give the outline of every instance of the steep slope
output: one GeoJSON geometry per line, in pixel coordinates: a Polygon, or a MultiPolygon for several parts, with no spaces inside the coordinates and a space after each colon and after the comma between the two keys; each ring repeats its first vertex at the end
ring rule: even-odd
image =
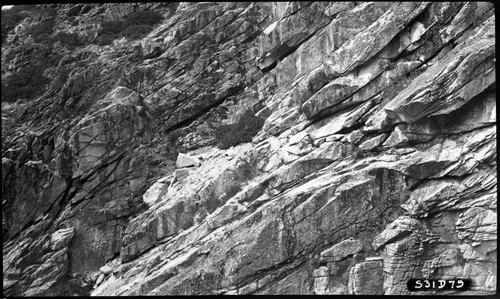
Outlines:
{"type": "Polygon", "coordinates": [[[18,25],[2,46],[2,84],[47,56],[43,74],[49,81],[38,97],[2,106],[2,211],[4,296],[63,295],[332,294],[415,294],[406,289],[409,278],[472,278],[472,287],[462,295],[496,294],[497,226],[495,31],[494,5],[490,3],[460,2],[260,2],[200,3],[89,4],[41,6],[18,25]],[[102,32],[104,21],[121,20],[134,11],[158,11],[164,19],[142,38],[118,38],[108,45],[93,42],[102,32]],[[235,124],[249,110],[265,122],[252,141],[225,150],[218,148],[217,131],[222,124],[235,124]],[[55,28],[42,41],[29,38],[30,28],[51,19],[55,28]],[[71,46],[48,40],[61,32],[76,33],[83,43],[71,46]]]}

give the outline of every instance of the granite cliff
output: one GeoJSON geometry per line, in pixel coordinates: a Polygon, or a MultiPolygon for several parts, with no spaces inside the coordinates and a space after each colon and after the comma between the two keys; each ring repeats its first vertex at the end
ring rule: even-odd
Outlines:
{"type": "MultiPolygon", "coordinates": [[[[412,294],[405,283],[412,278],[471,278],[472,288],[460,294],[485,295],[496,293],[497,253],[497,210],[495,32],[494,4],[485,2],[230,2],[172,3],[40,5],[28,11],[2,41],[2,87],[12,93],[2,93],[2,211],[4,296],[262,294],[412,294]],[[134,25],[144,34],[103,38],[103,27],[123,21],[138,11],[152,11],[163,18],[153,25],[134,25]],[[241,122],[248,111],[261,121],[251,141],[221,148],[219,130],[241,122]],[[34,69],[41,71],[37,80],[22,82],[13,80],[34,69]]],[[[230,134],[244,135],[245,125],[230,134]]]]}

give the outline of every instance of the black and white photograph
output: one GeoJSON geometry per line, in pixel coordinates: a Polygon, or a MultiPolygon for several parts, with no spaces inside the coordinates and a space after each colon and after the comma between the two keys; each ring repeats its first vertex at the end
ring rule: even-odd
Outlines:
{"type": "Polygon", "coordinates": [[[1,6],[1,86],[3,298],[31,297],[120,296],[155,297],[228,295],[419,296],[497,296],[497,177],[495,7],[494,2],[369,2],[365,1],[229,2],[83,2],[39,3],[6,1],[1,6]]]}

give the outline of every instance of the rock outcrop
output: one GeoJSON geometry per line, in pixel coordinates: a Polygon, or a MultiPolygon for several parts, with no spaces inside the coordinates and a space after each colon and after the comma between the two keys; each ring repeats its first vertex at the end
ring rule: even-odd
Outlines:
{"type": "Polygon", "coordinates": [[[185,3],[70,4],[40,5],[40,12],[30,12],[2,43],[2,80],[46,56],[53,58],[43,74],[51,81],[38,99],[2,104],[2,173],[3,291],[5,296],[126,295],[304,294],[409,295],[459,294],[464,295],[491,295],[496,293],[497,265],[496,69],[494,4],[485,2],[193,2],[185,3]],[[117,20],[136,10],[153,10],[162,14],[164,20],[140,39],[117,38],[109,46],[90,43],[104,20],[117,20]],[[217,147],[217,129],[236,123],[249,109],[265,123],[251,141],[224,150],[217,147]],[[54,9],[54,32],[46,36],[49,41],[59,32],[77,32],[85,43],[73,48],[28,38],[29,27],[43,20],[46,8],[54,9]],[[406,281],[413,279],[472,279],[471,289],[411,292],[406,281]]]}

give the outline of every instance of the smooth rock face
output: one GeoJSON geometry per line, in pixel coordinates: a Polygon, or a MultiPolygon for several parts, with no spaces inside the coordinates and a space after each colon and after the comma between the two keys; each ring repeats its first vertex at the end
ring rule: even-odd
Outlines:
{"type": "Polygon", "coordinates": [[[157,201],[162,198],[162,197],[167,191],[169,186],[170,186],[172,179],[169,180],[167,179],[172,177],[167,177],[159,180],[152,185],[143,195],[143,199],[145,203],[151,206],[152,205],[157,201]]]}
{"type": "MultiPolygon", "coordinates": [[[[284,294],[361,295],[457,295],[453,291],[413,293],[406,288],[409,278],[445,279],[472,278],[472,287],[459,295],[483,296],[497,293],[496,61],[494,4],[486,2],[174,2],[164,3],[55,4],[37,6],[23,22],[10,31],[2,45],[2,83],[30,65],[43,65],[49,82],[38,99],[2,105],[2,189],[3,289],[4,296],[134,296],[284,294]],[[94,43],[103,21],[117,21],[137,10],[152,10],[163,15],[164,19],[141,38],[116,38],[109,46],[94,43]],[[265,122],[251,141],[225,150],[217,148],[221,125],[233,125],[249,110],[265,122]],[[35,42],[30,28],[50,18],[55,25],[46,40],[35,42]],[[60,33],[76,33],[83,45],[71,45],[57,40],[60,33]]],[[[250,124],[241,124],[242,130],[231,134],[244,134],[250,124]]]]}
{"type": "Polygon", "coordinates": [[[176,167],[179,168],[192,167],[192,166],[196,167],[200,166],[200,162],[198,158],[188,155],[181,153],[179,153],[179,154],[176,161],[176,167]]]}

